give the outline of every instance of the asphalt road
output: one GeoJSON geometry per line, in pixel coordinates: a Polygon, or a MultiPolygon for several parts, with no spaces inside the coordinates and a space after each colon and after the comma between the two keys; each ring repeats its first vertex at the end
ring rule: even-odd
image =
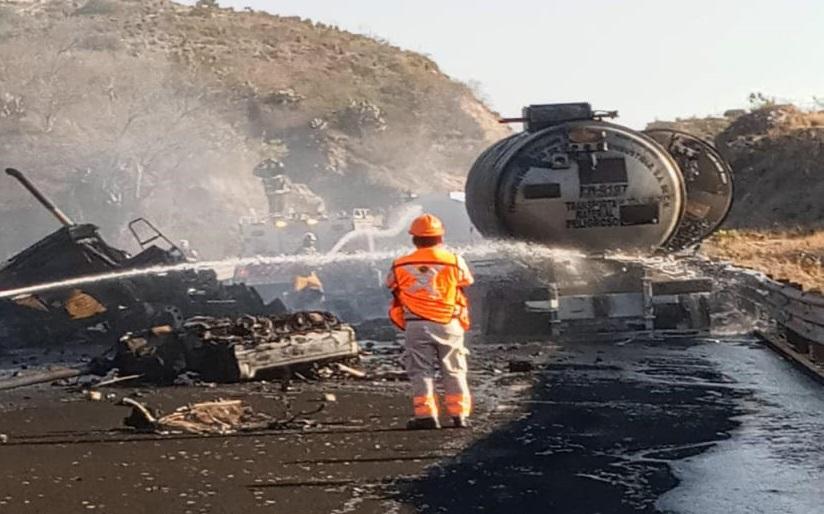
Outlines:
{"type": "Polygon", "coordinates": [[[118,396],[140,393],[142,400],[165,411],[187,402],[218,397],[246,399],[259,410],[282,415],[287,399],[293,409],[310,408],[323,392],[335,392],[339,400],[317,418],[324,424],[317,428],[211,437],[139,435],[123,429],[121,420],[128,411],[109,402],[91,402],[62,387],[38,387],[0,394],[0,433],[8,434],[9,442],[0,446],[0,512],[308,512],[429,512],[608,513],[641,512],[726,513],[820,513],[824,481],[824,389],[754,340],[728,338],[721,340],[679,340],[564,345],[493,346],[474,349],[472,379],[479,401],[476,427],[472,431],[447,430],[411,433],[402,429],[409,408],[404,383],[359,381],[300,383],[284,395],[276,383],[154,389],[110,388],[118,396]],[[511,357],[528,358],[543,365],[530,373],[508,373],[506,363],[511,357]]]}
{"type": "Polygon", "coordinates": [[[824,513],[824,388],[754,340],[730,338],[723,340],[671,340],[652,343],[631,342],[624,345],[579,345],[562,349],[544,369],[531,397],[529,415],[478,441],[447,465],[432,469],[425,478],[409,482],[403,492],[404,499],[424,512],[615,513],[824,513]]]}

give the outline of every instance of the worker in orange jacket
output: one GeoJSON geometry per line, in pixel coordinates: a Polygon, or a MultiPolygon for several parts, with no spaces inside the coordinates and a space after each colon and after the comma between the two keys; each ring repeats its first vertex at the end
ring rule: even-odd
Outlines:
{"type": "Polygon", "coordinates": [[[414,416],[406,426],[410,429],[440,429],[435,386],[436,367],[440,367],[445,395],[445,411],[452,419],[453,427],[466,428],[471,410],[471,399],[467,381],[467,352],[464,342],[464,335],[470,324],[468,302],[463,290],[475,281],[464,259],[443,247],[444,226],[440,219],[430,214],[424,214],[413,221],[410,230],[416,250],[395,260],[385,283],[394,295],[389,314],[392,321],[399,329],[406,331],[405,366],[412,386],[414,416]]]}

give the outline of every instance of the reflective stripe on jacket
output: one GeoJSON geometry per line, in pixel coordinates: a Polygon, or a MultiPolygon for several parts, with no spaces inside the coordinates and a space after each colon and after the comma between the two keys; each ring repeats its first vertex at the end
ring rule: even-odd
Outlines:
{"type": "Polygon", "coordinates": [[[445,324],[454,318],[458,318],[465,331],[470,326],[468,302],[462,289],[473,283],[473,278],[465,262],[462,258],[440,246],[426,248],[421,248],[410,254],[395,260],[387,280],[387,286],[393,291],[393,300],[389,315],[394,324],[405,330],[406,317],[410,316],[445,324]]]}

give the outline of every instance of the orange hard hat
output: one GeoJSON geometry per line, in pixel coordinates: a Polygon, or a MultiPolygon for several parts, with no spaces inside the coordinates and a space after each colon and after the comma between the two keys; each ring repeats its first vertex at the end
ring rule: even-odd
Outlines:
{"type": "Polygon", "coordinates": [[[409,232],[412,235],[418,237],[430,237],[443,236],[445,232],[443,224],[441,220],[435,216],[430,214],[423,214],[415,219],[412,223],[409,232]]]}

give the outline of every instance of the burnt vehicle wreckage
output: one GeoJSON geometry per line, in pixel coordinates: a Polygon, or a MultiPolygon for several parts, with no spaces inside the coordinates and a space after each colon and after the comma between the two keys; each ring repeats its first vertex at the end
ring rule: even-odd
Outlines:
{"type": "MultiPolygon", "coordinates": [[[[265,305],[255,290],[241,284],[223,285],[212,270],[181,269],[86,283],[81,286],[57,288],[0,300],[0,321],[3,331],[3,340],[12,345],[40,345],[73,338],[90,339],[109,332],[117,334],[178,321],[194,315],[224,315],[284,313],[286,309],[278,302],[265,305]]],[[[47,198],[18,170],[6,169],[7,174],[17,178],[64,226],[10,259],[0,269],[0,289],[11,290],[86,276],[184,264],[187,260],[182,251],[146,219],[139,218],[130,222],[129,228],[143,251],[133,256],[106,243],[95,225],[75,223],[47,198]]]]}
{"type": "Polygon", "coordinates": [[[328,312],[299,312],[290,315],[270,316],[257,316],[245,315],[238,318],[198,316],[188,319],[177,329],[167,326],[156,327],[137,333],[129,333],[120,339],[112,359],[102,361],[103,370],[114,366],[123,374],[140,376],[154,383],[170,385],[182,372],[195,371],[203,381],[232,382],[257,379],[273,370],[303,365],[356,357],[360,353],[353,329],[328,312]]]}
{"type": "Polygon", "coordinates": [[[233,381],[254,378],[259,371],[358,355],[353,330],[325,311],[289,313],[278,298],[266,305],[255,290],[243,284],[222,284],[214,271],[185,266],[186,258],[180,249],[143,217],[128,224],[143,251],[133,256],[104,242],[94,224],[76,224],[48,199],[19,170],[7,169],[7,174],[17,179],[63,224],[61,228],[10,259],[0,269],[0,290],[11,291],[53,282],[55,287],[0,298],[0,348],[58,345],[70,341],[116,342],[114,358],[98,358],[88,367],[54,372],[12,381],[14,386],[89,373],[103,374],[113,366],[140,373],[147,379],[163,383],[184,371],[195,371],[214,380],[233,381]],[[61,282],[81,277],[108,275],[117,277],[61,287],[61,282]],[[139,273],[152,268],[162,269],[161,273],[139,273]]]}

